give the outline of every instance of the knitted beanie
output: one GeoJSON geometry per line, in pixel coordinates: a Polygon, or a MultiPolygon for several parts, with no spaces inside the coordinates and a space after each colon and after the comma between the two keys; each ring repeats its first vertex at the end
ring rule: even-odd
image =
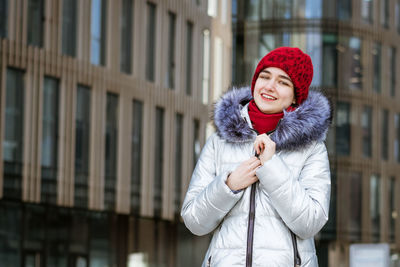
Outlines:
{"type": "Polygon", "coordinates": [[[259,75],[262,70],[268,67],[276,67],[281,69],[287,73],[291,79],[293,83],[295,92],[296,104],[299,105],[307,99],[309,89],[313,76],[313,67],[311,59],[308,55],[302,52],[299,48],[285,47],[281,47],[273,50],[263,57],[258,64],[252,80],[251,91],[254,92],[254,87],[257,79],[259,75]]]}

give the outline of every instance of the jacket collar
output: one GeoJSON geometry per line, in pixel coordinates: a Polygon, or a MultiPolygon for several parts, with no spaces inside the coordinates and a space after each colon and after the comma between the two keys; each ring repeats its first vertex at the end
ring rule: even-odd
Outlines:
{"type": "MultiPolygon", "coordinates": [[[[284,111],[284,116],[271,136],[271,138],[276,144],[277,151],[288,151],[299,150],[307,146],[316,141],[324,141],[332,118],[332,111],[331,106],[328,100],[321,92],[310,90],[307,100],[302,103],[297,109],[291,112],[284,111]]],[[[257,134],[252,128],[249,118],[247,108],[247,104],[252,98],[250,87],[234,88],[225,93],[215,104],[213,116],[213,121],[218,135],[224,140],[231,143],[245,143],[254,141],[257,134]]]]}

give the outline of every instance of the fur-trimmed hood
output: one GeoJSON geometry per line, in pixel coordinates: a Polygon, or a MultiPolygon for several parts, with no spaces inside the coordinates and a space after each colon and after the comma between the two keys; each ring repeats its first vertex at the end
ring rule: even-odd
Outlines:
{"type": "MultiPolygon", "coordinates": [[[[277,151],[281,151],[285,150],[289,151],[298,150],[303,148],[315,141],[324,141],[330,124],[332,119],[332,109],[328,100],[321,92],[310,90],[307,100],[293,111],[289,112],[284,111],[284,116],[281,120],[271,138],[276,144],[277,151]]],[[[249,125],[247,121],[243,116],[242,109],[252,98],[250,87],[237,88],[239,89],[234,88],[223,95],[216,103],[213,115],[213,121],[218,135],[223,139],[231,143],[244,143],[253,141],[257,134],[249,125]]]]}

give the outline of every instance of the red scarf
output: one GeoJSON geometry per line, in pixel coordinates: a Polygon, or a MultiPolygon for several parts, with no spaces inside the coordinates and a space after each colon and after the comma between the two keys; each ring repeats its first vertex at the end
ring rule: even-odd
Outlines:
{"type": "Polygon", "coordinates": [[[275,130],[279,121],[283,118],[284,114],[283,112],[274,114],[266,114],[261,111],[260,111],[255,102],[253,98],[249,103],[248,109],[248,113],[253,127],[258,133],[259,134],[263,134],[275,130]]]}

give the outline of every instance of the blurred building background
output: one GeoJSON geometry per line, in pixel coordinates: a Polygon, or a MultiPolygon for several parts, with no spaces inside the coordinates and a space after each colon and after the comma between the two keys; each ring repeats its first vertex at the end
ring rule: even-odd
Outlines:
{"type": "Polygon", "coordinates": [[[179,218],[181,203],[205,138],[209,115],[208,103],[212,102],[231,81],[231,1],[214,2],[211,6],[203,0],[0,0],[0,100],[1,144],[0,159],[0,266],[9,267],[23,266],[30,267],[183,266],[200,265],[210,237],[196,238],[186,230],[179,218]],[[215,94],[212,89],[213,85],[219,89],[215,94]]]}
{"type": "Polygon", "coordinates": [[[327,139],[332,171],[332,189],[330,219],[316,239],[320,266],[348,266],[349,245],[355,243],[389,243],[391,251],[392,266],[399,266],[400,240],[399,205],[400,197],[400,71],[398,63],[400,40],[400,0],[120,0],[0,0],[0,201],[0,265],[7,267],[21,266],[28,267],[200,266],[210,237],[196,237],[187,231],[179,217],[180,207],[196,161],[206,138],[212,131],[209,121],[212,104],[229,85],[248,85],[258,60],[269,51],[279,46],[297,46],[311,55],[314,65],[313,87],[322,89],[330,97],[335,108],[334,122],[327,139]]]}

